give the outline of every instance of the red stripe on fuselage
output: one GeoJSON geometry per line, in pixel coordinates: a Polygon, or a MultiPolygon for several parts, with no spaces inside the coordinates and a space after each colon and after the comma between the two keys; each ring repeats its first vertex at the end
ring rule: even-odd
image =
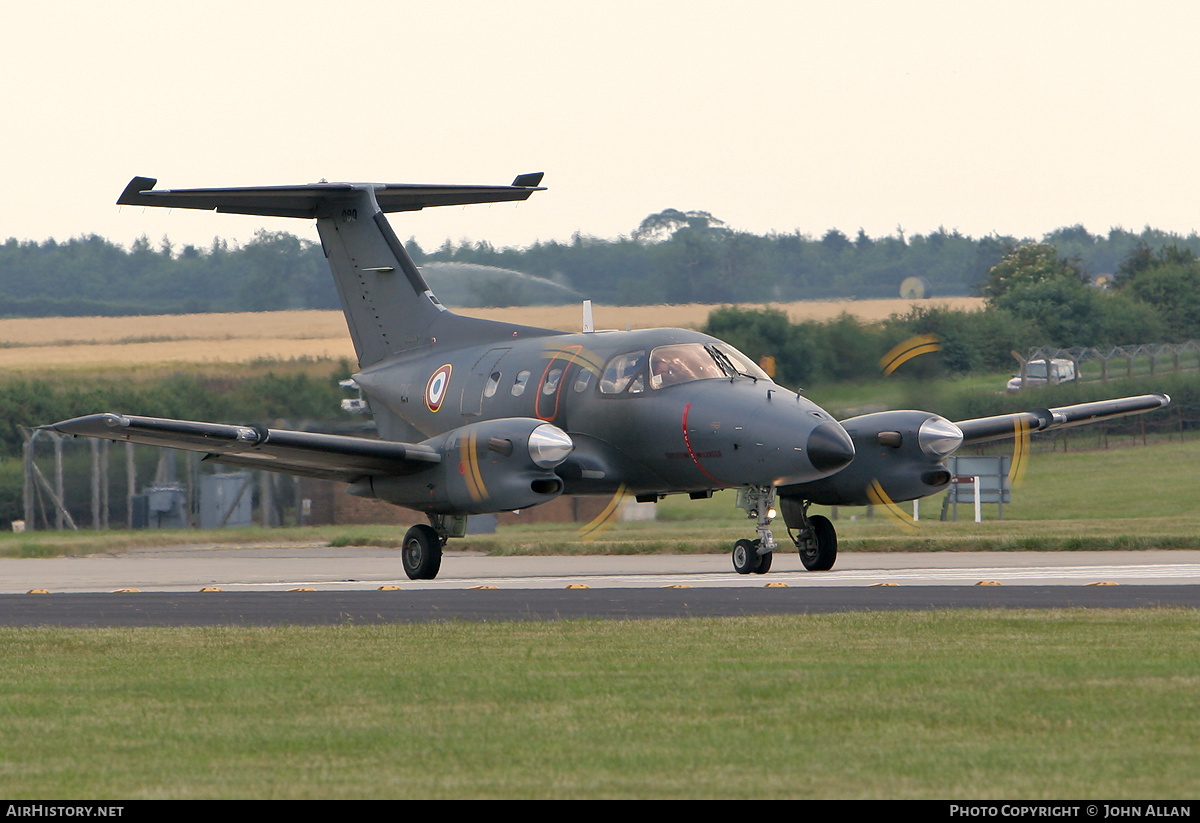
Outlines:
{"type": "Polygon", "coordinates": [[[688,430],[688,419],[691,403],[685,405],[682,418],[682,426],[684,442],[688,453],[696,467],[707,477],[714,482],[725,486],[730,485],[719,480],[706,471],[699,461],[691,445],[688,430]]]}

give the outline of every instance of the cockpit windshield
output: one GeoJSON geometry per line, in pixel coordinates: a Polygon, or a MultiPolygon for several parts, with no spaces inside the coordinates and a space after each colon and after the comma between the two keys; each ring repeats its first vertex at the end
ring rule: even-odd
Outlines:
{"type": "Polygon", "coordinates": [[[650,357],[650,384],[652,389],[660,389],[671,385],[703,379],[728,377],[726,371],[709,350],[702,343],[686,343],[658,347],[652,350],[650,357]]]}
{"type": "Polygon", "coordinates": [[[706,379],[743,377],[770,382],[770,377],[750,359],[733,347],[719,342],[708,344],[695,342],[662,346],[652,349],[648,359],[644,351],[623,353],[610,359],[599,382],[599,389],[602,394],[639,394],[645,390],[645,368],[649,363],[649,388],[658,390],[672,385],[706,379]]]}
{"type": "Polygon", "coordinates": [[[713,349],[727,358],[736,371],[744,376],[757,380],[764,380],[771,381],[771,377],[750,358],[732,346],[722,342],[711,345],[713,349]]]}
{"type": "Polygon", "coordinates": [[[675,384],[713,378],[728,378],[740,375],[756,379],[770,379],[767,375],[748,358],[727,344],[717,343],[707,345],[700,343],[686,343],[659,347],[652,350],[650,357],[650,384],[652,389],[658,389],[675,384]]]}

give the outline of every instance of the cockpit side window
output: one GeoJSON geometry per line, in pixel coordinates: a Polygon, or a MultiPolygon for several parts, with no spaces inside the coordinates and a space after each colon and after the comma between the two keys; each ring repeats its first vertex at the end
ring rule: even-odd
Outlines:
{"type": "Polygon", "coordinates": [[[617,355],[610,359],[599,382],[599,389],[602,394],[619,394],[628,390],[632,393],[638,393],[644,390],[645,383],[643,373],[646,361],[645,351],[636,351],[617,355]]]}
{"type": "Polygon", "coordinates": [[[686,343],[657,347],[650,354],[650,384],[652,389],[660,389],[670,385],[704,379],[727,377],[726,372],[710,352],[700,343],[686,343]]]}

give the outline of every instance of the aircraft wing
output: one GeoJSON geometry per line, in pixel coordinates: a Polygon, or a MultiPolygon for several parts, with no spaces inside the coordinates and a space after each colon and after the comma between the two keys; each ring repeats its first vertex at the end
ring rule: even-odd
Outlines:
{"type": "Polygon", "coordinates": [[[1164,407],[1170,403],[1170,397],[1162,392],[1055,408],[1035,410],[955,422],[963,434],[963,446],[1008,438],[1024,432],[1050,431],[1083,425],[1133,414],[1139,414],[1164,407]]]}
{"type": "Polygon", "coordinates": [[[441,462],[441,455],[429,446],[383,441],[358,437],[272,429],[260,426],[242,426],[104,413],[71,419],[44,427],[65,434],[77,435],[206,453],[208,459],[239,466],[351,482],[368,475],[407,475],[441,462]]]}

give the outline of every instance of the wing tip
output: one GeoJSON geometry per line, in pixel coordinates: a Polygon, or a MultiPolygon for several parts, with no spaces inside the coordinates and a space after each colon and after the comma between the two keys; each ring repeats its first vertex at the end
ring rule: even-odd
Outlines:
{"type": "Polygon", "coordinates": [[[534,188],[539,187],[545,173],[543,172],[537,172],[518,175],[512,182],[512,187],[525,188],[534,188]]]}
{"type": "Polygon", "coordinates": [[[116,202],[119,205],[140,205],[146,203],[145,199],[141,197],[142,193],[153,189],[157,182],[157,178],[152,178],[136,176],[129,182],[116,202]]]}

